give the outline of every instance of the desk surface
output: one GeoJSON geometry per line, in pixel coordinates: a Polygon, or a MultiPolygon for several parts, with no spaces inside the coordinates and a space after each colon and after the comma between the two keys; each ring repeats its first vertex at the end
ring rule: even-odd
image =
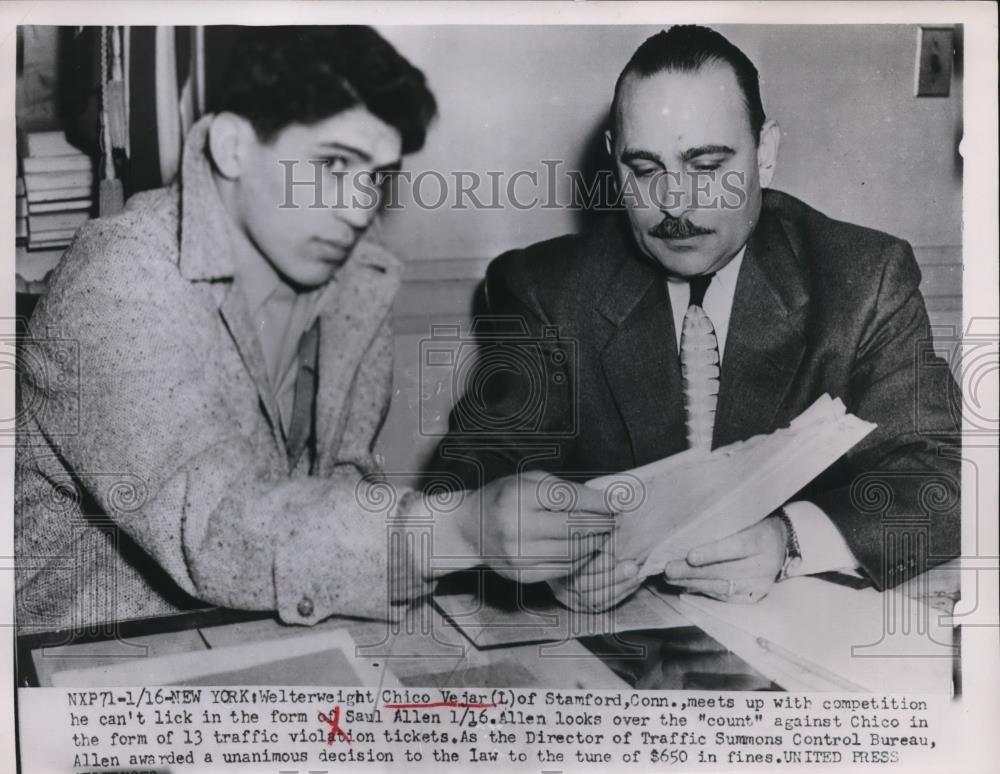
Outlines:
{"type": "MultiPolygon", "coordinates": [[[[160,657],[298,636],[312,632],[346,630],[357,646],[357,656],[375,664],[386,662],[402,684],[425,687],[522,687],[541,686],[570,689],[675,688],[735,690],[742,689],[763,690],[780,688],[695,626],[482,649],[476,647],[429,603],[414,607],[400,624],[333,618],[310,628],[284,626],[270,615],[211,609],[194,611],[163,619],[122,623],[117,637],[71,642],[63,632],[19,637],[19,686],[52,685],[52,675],[63,671],[112,666],[136,658],[160,657]]],[[[959,567],[955,562],[929,572],[902,590],[910,596],[920,597],[939,610],[950,613],[958,594],[959,567]]],[[[100,680],[100,670],[94,670],[88,679],[100,680]]],[[[270,683],[265,672],[259,684],[270,683]]]]}
{"type": "MultiPolygon", "coordinates": [[[[524,687],[550,681],[554,685],[584,688],[626,688],[626,684],[576,639],[546,645],[530,644],[482,650],[476,648],[428,603],[413,609],[399,624],[333,618],[309,628],[284,626],[272,617],[212,626],[212,616],[201,612],[191,615],[192,628],[74,644],[32,648],[31,657],[39,686],[52,685],[52,676],[61,671],[120,664],[127,658],[164,656],[256,642],[298,637],[307,633],[346,630],[357,645],[359,657],[371,661],[389,663],[394,674],[405,684],[432,687],[455,687],[481,685],[524,687]]],[[[184,615],[171,620],[171,627],[184,625],[184,615]]]]}

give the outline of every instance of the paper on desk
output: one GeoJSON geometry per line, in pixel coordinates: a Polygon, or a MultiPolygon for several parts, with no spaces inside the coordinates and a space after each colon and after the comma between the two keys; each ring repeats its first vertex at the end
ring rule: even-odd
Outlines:
{"type": "Polygon", "coordinates": [[[645,589],[641,589],[617,608],[600,613],[587,613],[572,611],[558,604],[545,584],[518,584],[487,572],[471,572],[455,575],[439,583],[433,598],[436,605],[451,623],[479,649],[535,642],[555,642],[589,636],[647,629],[663,629],[689,625],[672,607],[645,589]]]}
{"type": "Polygon", "coordinates": [[[769,678],[791,691],[849,691],[929,693],[948,693],[952,690],[953,630],[946,622],[946,616],[920,599],[912,599],[896,591],[879,592],[873,588],[855,589],[808,576],[776,583],[769,595],[758,603],[745,605],[723,602],[696,595],[664,596],[678,612],[769,678]]]}
{"type": "Polygon", "coordinates": [[[51,679],[55,687],[194,685],[287,685],[398,686],[398,679],[383,665],[377,668],[357,658],[355,642],[345,630],[340,629],[247,644],[159,656],[133,658],[113,664],[56,672],[51,679]]]}
{"type": "Polygon", "coordinates": [[[607,491],[612,502],[626,500],[630,507],[620,516],[621,524],[614,537],[615,560],[633,559],[641,563],[643,576],[660,573],[669,560],[683,557],[692,548],[746,528],[770,514],[877,427],[848,413],[840,400],[824,395],[785,428],[708,452],[693,449],[632,470],[591,480],[587,485],[607,491]]]}

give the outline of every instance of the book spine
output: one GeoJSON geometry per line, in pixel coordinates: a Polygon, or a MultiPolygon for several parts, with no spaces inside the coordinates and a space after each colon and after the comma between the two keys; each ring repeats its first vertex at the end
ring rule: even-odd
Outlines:
{"type": "Polygon", "coordinates": [[[79,149],[71,145],[67,140],[63,131],[44,131],[42,132],[30,132],[26,134],[25,143],[27,152],[25,156],[34,157],[67,155],[79,153],[79,149]]]}
{"type": "Polygon", "coordinates": [[[22,160],[23,171],[27,174],[42,172],[62,172],[86,170],[93,170],[93,162],[91,158],[82,154],[73,155],[38,157],[27,157],[22,160]]]}
{"type": "Polygon", "coordinates": [[[31,204],[38,202],[44,202],[60,200],[92,199],[92,190],[90,185],[61,188],[37,190],[29,191],[26,197],[30,207],[31,204]]]}
{"type": "Polygon", "coordinates": [[[54,212],[89,211],[93,205],[93,200],[90,198],[80,198],[82,199],[53,201],[45,202],[35,202],[27,203],[27,214],[34,215],[54,212]]]}
{"type": "Polygon", "coordinates": [[[72,240],[76,233],[76,229],[63,229],[63,230],[43,232],[37,235],[29,235],[27,247],[31,250],[35,250],[47,247],[67,246],[72,240]]]}
{"type": "Polygon", "coordinates": [[[40,232],[75,228],[81,225],[89,219],[87,211],[73,211],[69,212],[56,212],[28,216],[30,233],[35,234],[40,232]]]}
{"type": "Polygon", "coordinates": [[[84,186],[90,186],[93,181],[93,170],[77,170],[76,171],[44,172],[30,173],[25,175],[25,184],[29,194],[34,191],[84,186]]]}

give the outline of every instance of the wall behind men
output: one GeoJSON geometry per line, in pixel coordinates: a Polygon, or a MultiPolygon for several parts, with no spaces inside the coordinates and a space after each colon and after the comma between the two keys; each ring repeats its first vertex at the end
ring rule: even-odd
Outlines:
{"type": "MultiPolygon", "coordinates": [[[[773,184],[834,217],[887,231],[919,245],[958,245],[961,241],[961,167],[957,152],[961,131],[961,82],[956,76],[949,98],[914,98],[917,26],[845,26],[723,26],[717,27],[755,62],[761,74],[765,110],[783,126],[780,167],[773,184]]],[[[406,162],[412,172],[496,171],[537,170],[544,178],[543,160],[562,160],[571,169],[604,160],[601,132],[616,76],[637,46],[661,27],[436,27],[386,27],[379,30],[424,71],[440,102],[440,115],[424,149],[406,162]]],[[[457,210],[447,205],[427,212],[401,198],[404,208],[387,216],[383,231],[386,241],[405,258],[486,257],[578,228],[579,218],[567,210],[457,210]]],[[[438,186],[428,177],[421,189],[426,204],[438,199],[438,186]]],[[[518,195],[533,189],[523,180],[518,195]]]]}

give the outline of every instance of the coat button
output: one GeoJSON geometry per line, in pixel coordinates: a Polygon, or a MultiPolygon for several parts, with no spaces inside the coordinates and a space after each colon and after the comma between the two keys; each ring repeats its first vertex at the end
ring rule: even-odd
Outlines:
{"type": "Polygon", "coordinates": [[[312,616],[314,609],[313,601],[307,596],[300,600],[297,606],[297,612],[301,617],[306,618],[312,616]]]}

